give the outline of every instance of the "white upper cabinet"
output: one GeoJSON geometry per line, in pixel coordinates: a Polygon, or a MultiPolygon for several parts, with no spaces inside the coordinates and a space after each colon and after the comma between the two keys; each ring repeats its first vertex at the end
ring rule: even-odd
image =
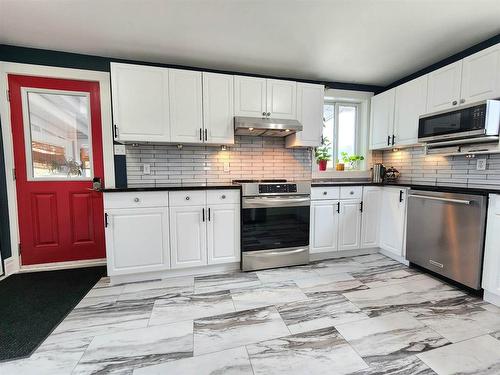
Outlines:
{"type": "Polygon", "coordinates": [[[345,250],[354,250],[360,248],[361,224],[361,200],[341,200],[340,203],[339,228],[339,244],[338,248],[340,251],[345,250]]]}
{"type": "Polygon", "coordinates": [[[391,89],[380,94],[376,95],[371,98],[371,115],[370,138],[370,149],[377,149],[386,148],[391,147],[394,124],[394,113],[395,93],[395,89],[391,89]]]}
{"type": "Polygon", "coordinates": [[[488,99],[500,98],[500,43],[494,46],[481,51],[473,55],[467,57],[463,60],[461,93],[460,100],[460,104],[466,104],[488,99]]]}
{"type": "Polygon", "coordinates": [[[296,94],[297,83],[293,81],[267,79],[266,85],[267,97],[267,116],[271,118],[290,119],[297,119],[296,107],[297,93],[296,94]]]}
{"type": "Polygon", "coordinates": [[[115,139],[122,142],[170,142],[169,112],[169,84],[168,69],[146,66],[116,63],[111,63],[112,104],[115,139]]]}
{"type": "Polygon", "coordinates": [[[286,138],[286,147],[315,147],[321,145],[321,141],[323,126],[324,85],[304,83],[297,83],[297,119],[302,125],[304,130],[291,135],[286,138]]]}
{"type": "Polygon", "coordinates": [[[266,79],[253,77],[241,76],[234,76],[234,99],[235,107],[234,111],[236,116],[261,117],[267,113],[266,90],[266,79]]]}
{"type": "Polygon", "coordinates": [[[428,84],[427,113],[429,113],[447,109],[458,106],[460,97],[460,91],[462,72],[462,60],[461,60],[429,73],[428,84]]]}
{"type": "Polygon", "coordinates": [[[396,87],[395,96],[394,125],[395,146],[410,145],[418,143],[418,129],[419,117],[426,112],[427,92],[428,76],[426,75],[396,87]]]}
{"type": "Polygon", "coordinates": [[[171,142],[188,143],[196,143],[203,142],[205,135],[203,130],[202,97],[202,73],[195,71],[173,69],[169,69],[169,93],[171,142]]]}
{"type": "Polygon", "coordinates": [[[212,73],[203,73],[203,118],[204,132],[203,136],[206,143],[223,144],[234,144],[234,124],[233,85],[233,76],[229,75],[212,73]]]}
{"type": "Polygon", "coordinates": [[[366,186],[363,189],[363,206],[362,219],[361,242],[361,247],[366,248],[379,247],[379,241],[380,214],[381,204],[382,190],[380,187],[366,186]]]}
{"type": "Polygon", "coordinates": [[[234,76],[234,86],[235,90],[234,97],[235,109],[234,111],[236,116],[258,117],[265,117],[287,119],[296,119],[297,115],[297,83],[293,81],[277,80],[252,77],[242,76],[234,76]]]}

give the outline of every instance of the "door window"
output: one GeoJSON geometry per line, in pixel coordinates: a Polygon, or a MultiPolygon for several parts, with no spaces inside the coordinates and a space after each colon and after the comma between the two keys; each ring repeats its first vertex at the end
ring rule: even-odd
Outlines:
{"type": "Polygon", "coordinates": [[[92,167],[91,134],[89,97],[87,93],[76,93],[72,92],[25,89],[23,99],[27,102],[24,107],[27,172],[28,180],[83,180],[92,179],[93,175],[92,167]]]}

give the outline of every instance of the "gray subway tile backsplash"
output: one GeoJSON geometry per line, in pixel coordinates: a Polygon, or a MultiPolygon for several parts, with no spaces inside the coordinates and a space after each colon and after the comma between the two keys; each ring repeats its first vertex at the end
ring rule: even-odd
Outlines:
{"type": "Polygon", "coordinates": [[[180,150],[174,145],[126,145],[126,157],[128,182],[129,186],[149,184],[184,184],[227,183],[235,179],[263,179],[282,178],[290,180],[310,179],[312,168],[312,156],[309,149],[285,149],[285,138],[275,138],[236,136],[234,145],[228,147],[226,151],[222,151],[220,147],[206,146],[185,146],[180,150]],[[143,175],[142,168],[144,163],[151,164],[151,175],[143,175]],[[229,163],[229,171],[224,171],[224,163],[229,163]]]}

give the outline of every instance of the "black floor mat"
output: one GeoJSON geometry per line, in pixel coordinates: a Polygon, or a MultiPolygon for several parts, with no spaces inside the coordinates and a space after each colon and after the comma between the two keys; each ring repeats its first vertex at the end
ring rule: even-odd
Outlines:
{"type": "Polygon", "coordinates": [[[80,301],[102,276],[106,275],[106,268],[102,266],[75,269],[18,274],[12,275],[0,282],[0,361],[9,360],[29,356],[80,301]]]}

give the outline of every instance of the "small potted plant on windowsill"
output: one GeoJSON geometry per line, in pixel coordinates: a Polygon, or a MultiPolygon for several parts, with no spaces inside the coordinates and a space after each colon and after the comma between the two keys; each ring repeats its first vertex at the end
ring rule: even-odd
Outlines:
{"type": "Polygon", "coordinates": [[[319,171],[324,171],[326,170],[328,161],[331,160],[330,150],[329,145],[330,147],[330,143],[329,141],[325,136],[322,140],[322,144],[321,146],[316,148],[315,151],[315,155],[316,161],[319,167],[319,171]]]}
{"type": "Polygon", "coordinates": [[[351,170],[355,170],[359,168],[359,165],[360,161],[364,160],[364,157],[360,155],[350,155],[346,152],[341,152],[341,158],[343,162],[347,167],[347,169],[351,170]]]}

